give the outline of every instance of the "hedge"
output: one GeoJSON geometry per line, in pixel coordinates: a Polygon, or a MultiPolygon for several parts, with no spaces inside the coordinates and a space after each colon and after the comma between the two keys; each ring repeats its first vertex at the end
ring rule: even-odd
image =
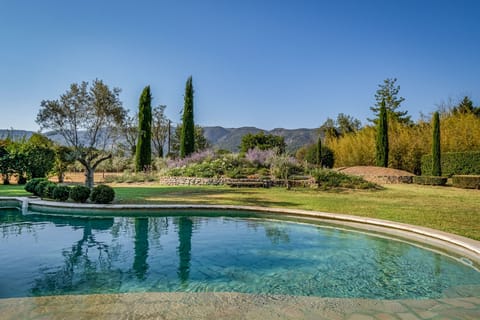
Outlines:
{"type": "Polygon", "coordinates": [[[470,189],[480,189],[480,175],[469,175],[471,176],[465,175],[454,175],[452,178],[452,183],[454,187],[470,189]]]}
{"type": "MultiPolygon", "coordinates": [[[[480,151],[473,151],[471,152],[452,152],[442,153],[441,156],[442,174],[449,177],[453,175],[480,175],[480,151]]],[[[422,157],[422,163],[421,168],[422,174],[427,176],[432,175],[432,155],[430,154],[422,157]]]]}
{"type": "Polygon", "coordinates": [[[99,185],[92,189],[92,191],[90,197],[93,202],[99,204],[106,204],[110,203],[114,200],[115,194],[114,190],[110,186],[104,185],[99,185]]]}
{"type": "Polygon", "coordinates": [[[416,184],[424,185],[443,186],[446,184],[448,178],[447,177],[429,176],[417,176],[413,177],[413,182],[416,184]]]}

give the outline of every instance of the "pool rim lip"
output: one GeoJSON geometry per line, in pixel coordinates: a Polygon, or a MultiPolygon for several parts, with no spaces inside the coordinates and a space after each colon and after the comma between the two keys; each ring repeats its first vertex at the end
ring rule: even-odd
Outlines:
{"type": "Polygon", "coordinates": [[[356,228],[376,231],[387,234],[408,239],[411,235],[413,241],[432,245],[468,258],[476,265],[480,266],[480,241],[430,228],[385,220],[338,213],[331,213],[318,211],[286,208],[251,206],[227,205],[197,204],[111,204],[71,203],[48,201],[35,197],[7,197],[1,196],[0,202],[11,201],[17,201],[17,209],[25,209],[56,210],[51,214],[62,215],[90,216],[80,212],[85,209],[94,211],[96,216],[101,216],[103,212],[114,210],[136,210],[140,211],[155,210],[228,210],[244,211],[288,215],[312,219],[325,220],[335,223],[350,225],[354,224],[356,228]]]}

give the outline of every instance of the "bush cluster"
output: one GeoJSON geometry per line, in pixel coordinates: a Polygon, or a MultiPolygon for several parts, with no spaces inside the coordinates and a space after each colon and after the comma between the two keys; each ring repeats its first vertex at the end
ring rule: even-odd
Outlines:
{"type": "Polygon", "coordinates": [[[104,185],[98,185],[91,192],[89,188],[81,185],[70,187],[54,183],[44,178],[37,178],[29,181],[25,186],[25,190],[43,198],[48,198],[60,201],[67,201],[70,197],[74,202],[85,203],[90,198],[93,203],[104,204],[110,203],[114,200],[115,194],[114,190],[110,186],[104,185]]]}
{"type": "Polygon", "coordinates": [[[448,179],[447,177],[429,176],[414,176],[412,181],[416,184],[424,185],[443,186],[445,185],[448,179]]]}
{"type": "MultiPolygon", "coordinates": [[[[441,163],[442,171],[443,175],[447,176],[458,175],[480,175],[480,151],[475,151],[473,152],[449,152],[441,154],[441,163]]],[[[432,155],[430,154],[422,157],[422,175],[432,175],[432,155]]]]}
{"type": "Polygon", "coordinates": [[[454,175],[452,178],[452,183],[454,187],[470,189],[480,189],[480,175],[454,175]]]}
{"type": "Polygon", "coordinates": [[[45,178],[33,178],[26,183],[24,188],[27,192],[32,193],[37,196],[42,196],[36,193],[36,188],[39,183],[48,180],[45,178]]]}
{"type": "Polygon", "coordinates": [[[340,188],[357,189],[380,189],[381,187],[375,183],[369,182],[360,177],[356,176],[349,175],[339,172],[332,170],[326,169],[317,170],[314,174],[315,180],[319,188],[324,189],[340,188]]]}
{"type": "Polygon", "coordinates": [[[97,185],[92,191],[90,197],[93,202],[99,204],[106,204],[111,203],[114,199],[115,195],[114,190],[110,186],[104,185],[97,185]]]}

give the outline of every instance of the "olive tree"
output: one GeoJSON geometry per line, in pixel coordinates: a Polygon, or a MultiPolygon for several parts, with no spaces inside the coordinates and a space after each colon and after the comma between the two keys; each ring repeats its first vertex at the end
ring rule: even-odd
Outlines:
{"type": "Polygon", "coordinates": [[[85,170],[85,185],[91,189],[94,184],[94,171],[100,163],[112,157],[110,143],[115,132],[114,128],[123,122],[126,112],[119,99],[120,89],[116,88],[111,89],[100,80],[94,80],[90,86],[87,82],[71,84],[69,89],[56,100],[43,100],[36,120],[42,129],[48,129],[53,130],[62,136],[68,146],[72,148],[74,158],[79,161],[85,170]]]}

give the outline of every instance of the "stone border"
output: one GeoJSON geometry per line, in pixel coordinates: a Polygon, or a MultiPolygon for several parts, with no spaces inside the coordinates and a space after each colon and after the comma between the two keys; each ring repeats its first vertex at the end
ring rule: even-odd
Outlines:
{"type": "Polygon", "coordinates": [[[470,264],[461,257],[467,257],[475,266],[480,266],[480,241],[429,228],[384,220],[351,215],[294,209],[282,208],[273,208],[253,206],[217,205],[173,204],[82,204],[47,201],[36,198],[20,197],[0,197],[0,204],[6,202],[8,207],[22,208],[22,210],[31,209],[40,213],[63,215],[85,215],[85,209],[89,210],[98,215],[111,215],[119,211],[123,213],[128,210],[144,211],[165,210],[207,210],[226,211],[231,210],[247,212],[259,212],[267,214],[277,214],[287,216],[300,217],[315,221],[324,221],[348,226],[358,229],[390,235],[422,244],[426,244],[440,250],[457,254],[459,261],[470,264]]]}

